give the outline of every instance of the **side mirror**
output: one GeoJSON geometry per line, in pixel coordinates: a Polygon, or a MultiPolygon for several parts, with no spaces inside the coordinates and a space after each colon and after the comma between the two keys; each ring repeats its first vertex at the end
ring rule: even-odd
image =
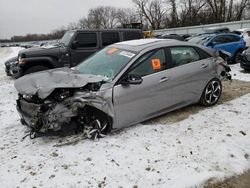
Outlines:
{"type": "Polygon", "coordinates": [[[71,45],[71,46],[72,49],[76,49],[78,46],[79,42],[75,40],[74,40],[71,45]]]}
{"type": "Polygon", "coordinates": [[[143,80],[140,76],[136,75],[130,75],[128,76],[124,79],[122,80],[121,84],[124,85],[130,85],[128,84],[136,85],[140,84],[144,81],[143,80]]]}

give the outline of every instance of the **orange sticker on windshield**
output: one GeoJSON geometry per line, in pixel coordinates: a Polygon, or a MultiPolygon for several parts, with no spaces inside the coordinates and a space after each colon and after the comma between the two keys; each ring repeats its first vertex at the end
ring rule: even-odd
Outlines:
{"type": "Polygon", "coordinates": [[[160,59],[152,59],[151,61],[151,65],[153,70],[157,70],[161,69],[161,64],[160,59]]]}
{"type": "Polygon", "coordinates": [[[106,53],[109,55],[113,54],[114,53],[119,49],[116,48],[112,48],[108,49],[106,53]]]}

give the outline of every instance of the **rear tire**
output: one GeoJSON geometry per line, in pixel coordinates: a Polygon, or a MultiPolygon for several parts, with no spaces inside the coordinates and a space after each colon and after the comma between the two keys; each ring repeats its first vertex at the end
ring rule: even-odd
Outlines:
{"type": "Polygon", "coordinates": [[[220,80],[216,78],[215,78],[211,80],[210,80],[208,84],[206,86],[201,97],[200,102],[202,105],[207,106],[211,106],[217,103],[221,95],[222,91],[222,85],[220,80]]]}
{"type": "Polygon", "coordinates": [[[24,75],[32,73],[41,71],[46,70],[50,69],[49,68],[45,66],[39,65],[38,66],[34,66],[27,69],[24,73],[24,75]]]}
{"type": "Polygon", "coordinates": [[[238,50],[234,56],[232,60],[232,63],[237,64],[235,63],[239,63],[239,56],[241,55],[241,51],[243,50],[238,50]]]}

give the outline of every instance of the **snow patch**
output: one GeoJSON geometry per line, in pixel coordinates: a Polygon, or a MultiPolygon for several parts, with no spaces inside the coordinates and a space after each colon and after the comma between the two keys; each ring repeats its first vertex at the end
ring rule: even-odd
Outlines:
{"type": "MultiPolygon", "coordinates": [[[[140,124],[109,135],[105,138],[95,141],[81,139],[81,134],[62,138],[54,137],[45,137],[32,140],[28,138],[21,140],[27,130],[20,122],[15,107],[16,92],[13,85],[13,81],[6,76],[6,80],[0,80],[0,173],[1,187],[73,187],[132,187],[136,185],[140,187],[176,187],[180,188],[195,187],[201,187],[205,181],[211,178],[222,178],[240,173],[250,168],[250,125],[250,116],[249,112],[250,94],[244,96],[226,103],[207,108],[178,123],[156,124],[140,124]]],[[[231,65],[232,70],[236,75],[232,78],[250,81],[249,74],[242,73],[238,65],[231,65]]],[[[8,55],[0,56],[1,71],[3,62],[17,53],[8,51],[8,55]]],[[[0,71],[0,78],[4,77],[5,73],[0,71]]]]}

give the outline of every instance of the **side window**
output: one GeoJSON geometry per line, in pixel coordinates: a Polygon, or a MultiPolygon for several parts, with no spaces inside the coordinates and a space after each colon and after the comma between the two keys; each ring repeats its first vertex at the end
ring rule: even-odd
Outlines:
{"type": "Polygon", "coordinates": [[[178,66],[186,64],[197,61],[201,59],[198,53],[194,48],[190,47],[173,47],[169,49],[172,57],[172,59],[174,66],[178,66]]]}
{"type": "Polygon", "coordinates": [[[119,33],[117,32],[105,32],[107,33],[102,33],[102,45],[105,46],[115,43],[120,41],[119,37],[119,33]]]}
{"type": "Polygon", "coordinates": [[[148,75],[164,70],[166,67],[165,51],[164,49],[160,49],[156,51],[152,51],[145,54],[135,62],[134,67],[130,72],[129,75],[137,75],[142,77],[148,75]]]}
{"type": "Polygon", "coordinates": [[[129,40],[138,39],[142,38],[142,36],[140,32],[123,32],[123,40],[125,41],[129,40]]]}
{"type": "Polygon", "coordinates": [[[229,41],[230,42],[236,42],[240,40],[240,38],[236,36],[231,36],[233,35],[229,36],[228,35],[229,41]]]}
{"type": "Polygon", "coordinates": [[[227,43],[239,41],[239,37],[234,36],[230,35],[225,35],[227,36],[219,36],[214,39],[215,42],[219,44],[227,43]]]}
{"type": "Polygon", "coordinates": [[[200,59],[200,60],[205,59],[213,57],[212,56],[206,52],[204,50],[197,47],[198,48],[195,48],[198,53],[199,53],[200,59]]]}
{"type": "Polygon", "coordinates": [[[82,48],[95,47],[97,46],[97,37],[96,33],[78,33],[75,39],[77,42],[78,40],[78,48],[82,48]]]}
{"type": "Polygon", "coordinates": [[[218,44],[221,44],[226,43],[227,40],[226,37],[222,36],[218,36],[214,38],[216,39],[212,40],[218,44]]]}

